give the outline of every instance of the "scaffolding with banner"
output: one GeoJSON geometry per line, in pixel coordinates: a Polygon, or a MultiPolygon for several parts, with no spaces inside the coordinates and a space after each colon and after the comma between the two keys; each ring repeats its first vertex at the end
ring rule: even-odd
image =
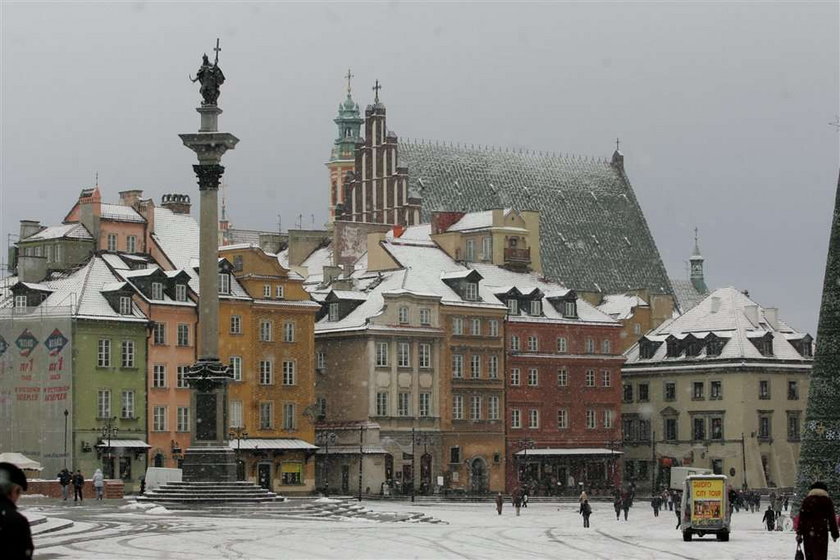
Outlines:
{"type": "Polygon", "coordinates": [[[50,478],[65,466],[72,467],[72,403],[73,369],[72,306],[51,306],[42,308],[22,307],[0,309],[0,452],[20,453],[42,464],[44,477],[50,478]]]}

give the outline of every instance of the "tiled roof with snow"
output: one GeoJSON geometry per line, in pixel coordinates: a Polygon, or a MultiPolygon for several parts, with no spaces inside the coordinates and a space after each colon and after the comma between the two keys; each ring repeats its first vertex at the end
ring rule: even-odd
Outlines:
{"type": "Polygon", "coordinates": [[[540,211],[541,256],[544,274],[577,290],[617,293],[630,289],[646,288],[655,293],[671,293],[670,283],[658,251],[632,187],[621,169],[609,162],[548,154],[523,153],[444,146],[406,141],[399,141],[399,165],[409,167],[409,189],[422,197],[422,221],[430,222],[431,212],[461,210],[476,212],[503,207],[540,211]]]}
{"type": "Polygon", "coordinates": [[[146,221],[144,217],[133,208],[134,207],[116,204],[102,203],[100,218],[102,219],[126,222],[144,223],[146,221]]]}
{"type": "Polygon", "coordinates": [[[628,319],[633,316],[633,309],[640,307],[648,307],[648,303],[643,299],[636,295],[632,294],[611,294],[604,297],[602,303],[597,308],[602,312],[618,320],[628,319]]]}
{"type": "Polygon", "coordinates": [[[716,290],[684,314],[665,322],[645,336],[625,353],[627,366],[663,365],[704,360],[756,359],[775,361],[785,360],[810,362],[811,358],[804,358],[790,342],[789,336],[797,332],[779,320],[774,326],[762,307],[735,288],[728,287],[716,290]],[[667,357],[667,344],[660,344],[652,358],[640,359],[640,343],[646,339],[660,342],[670,337],[682,339],[691,334],[699,338],[705,337],[710,332],[727,340],[719,356],[706,356],[705,349],[698,357],[689,357],[684,353],[677,357],[667,357]],[[750,340],[768,335],[772,336],[773,356],[764,356],[750,340]],[[750,316],[750,312],[755,312],[756,322],[750,316]]]}
{"type": "Polygon", "coordinates": [[[92,240],[93,238],[86,228],[80,223],[71,223],[47,227],[39,232],[32,235],[22,240],[23,242],[40,240],[61,239],[59,238],[72,239],[83,239],[92,240]]]}
{"type": "MultiPolygon", "coordinates": [[[[398,239],[402,241],[410,241],[428,243],[432,243],[431,236],[431,224],[427,223],[406,227],[398,239]]],[[[390,240],[394,238],[393,229],[386,233],[386,239],[390,240]]]]}
{"type": "Polygon", "coordinates": [[[673,293],[680,311],[684,313],[693,308],[705,298],[708,294],[699,292],[690,280],[674,279],[672,277],[671,282],[674,291],[673,293]]]}
{"type": "Polygon", "coordinates": [[[493,222],[493,210],[484,210],[486,211],[471,212],[467,213],[459,220],[446,229],[452,232],[459,231],[463,231],[491,227],[493,222]]]}

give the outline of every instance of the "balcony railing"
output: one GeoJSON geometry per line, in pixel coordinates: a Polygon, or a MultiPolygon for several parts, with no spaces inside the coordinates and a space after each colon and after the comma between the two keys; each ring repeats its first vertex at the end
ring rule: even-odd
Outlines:
{"type": "Polygon", "coordinates": [[[530,248],[504,248],[504,256],[505,262],[514,263],[531,263],[530,252],[530,248]]]}

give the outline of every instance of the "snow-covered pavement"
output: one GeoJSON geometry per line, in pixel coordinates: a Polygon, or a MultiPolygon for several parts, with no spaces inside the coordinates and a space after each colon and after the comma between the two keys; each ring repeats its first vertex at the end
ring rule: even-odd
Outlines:
{"type": "MultiPolygon", "coordinates": [[[[508,503],[499,517],[493,504],[363,502],[371,510],[385,512],[419,512],[441,519],[448,524],[378,522],[362,519],[336,519],[314,520],[289,518],[209,517],[168,513],[159,509],[152,512],[91,503],[76,507],[41,501],[23,505],[48,516],[60,516],[76,521],[72,529],[36,537],[36,557],[101,559],[158,558],[198,559],[225,558],[338,558],[343,560],[361,558],[513,558],[624,559],[681,559],[714,560],[739,559],[786,560],[794,556],[795,542],[792,532],[768,532],[762,529],[760,513],[734,515],[730,542],[717,542],[712,535],[685,543],[676,529],[674,512],[664,512],[656,519],[647,505],[639,502],[630,512],[630,521],[616,521],[610,504],[594,503],[590,529],[584,529],[575,504],[531,504],[518,518],[508,503]]],[[[837,544],[831,544],[828,558],[839,558],[837,544]]]]}

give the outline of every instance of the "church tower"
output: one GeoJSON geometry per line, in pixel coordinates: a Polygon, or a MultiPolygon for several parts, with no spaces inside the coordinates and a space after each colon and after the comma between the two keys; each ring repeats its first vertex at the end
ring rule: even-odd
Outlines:
{"type": "Polygon", "coordinates": [[[696,227],[695,230],[695,243],[694,250],[690,258],[690,280],[696,291],[701,294],[705,294],[708,293],[708,289],[705,283],[704,276],[704,259],[700,253],[698,241],[698,235],[696,227]]]}
{"type": "Polygon", "coordinates": [[[329,201],[329,214],[328,221],[331,225],[336,216],[336,206],[344,203],[344,191],[343,186],[347,172],[353,172],[355,168],[355,153],[356,143],[360,137],[361,126],[365,120],[360,116],[359,106],[353,100],[351,96],[351,80],[353,76],[349,69],[345,77],[347,81],[346,99],[339,105],[337,117],[333,120],[337,124],[338,133],[331,151],[330,158],[326,165],[329,171],[330,188],[329,201]]]}

